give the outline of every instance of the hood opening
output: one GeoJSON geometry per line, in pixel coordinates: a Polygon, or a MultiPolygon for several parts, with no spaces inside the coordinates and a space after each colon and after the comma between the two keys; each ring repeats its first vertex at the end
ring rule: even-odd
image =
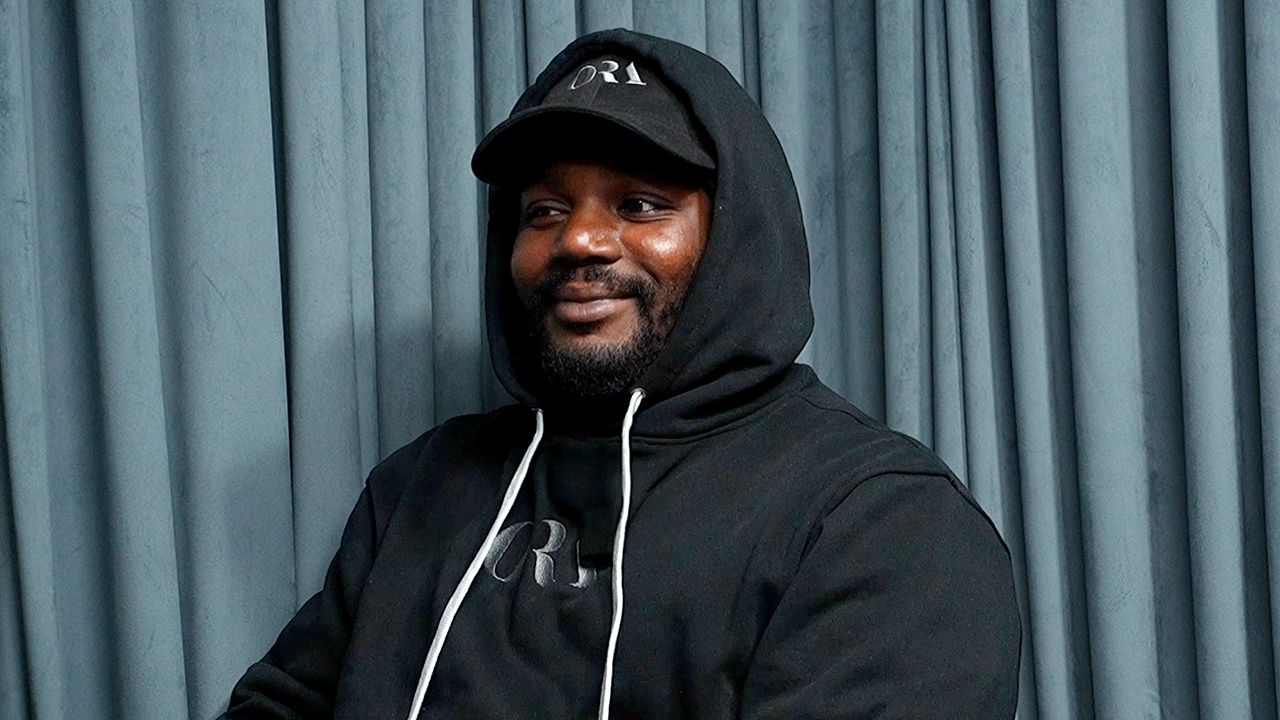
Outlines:
{"type": "MultiPolygon", "coordinates": [[[[693,119],[716,160],[709,239],[680,314],[660,352],[637,383],[646,389],[645,408],[635,417],[633,433],[637,438],[681,438],[712,431],[767,405],[812,332],[813,316],[809,293],[809,260],[798,195],[781,144],[758,106],[721,63],[680,43],[622,29],[586,34],[560,52],[516,103],[512,116],[538,104],[552,86],[581,62],[606,52],[634,59],[659,74],[693,119]]],[[[627,397],[598,413],[555,398],[540,387],[538,367],[531,359],[519,301],[510,277],[509,260],[518,223],[518,189],[510,185],[492,185],[489,190],[486,275],[486,314],[492,362],[502,384],[521,404],[546,410],[548,427],[599,435],[616,434],[616,421],[597,428],[595,418],[621,418],[627,397]],[[574,421],[591,414],[591,423],[574,421]]]]}

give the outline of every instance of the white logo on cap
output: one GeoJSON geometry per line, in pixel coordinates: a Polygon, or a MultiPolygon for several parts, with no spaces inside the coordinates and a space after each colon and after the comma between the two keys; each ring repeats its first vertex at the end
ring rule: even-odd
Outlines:
{"type": "MultiPolygon", "coordinates": [[[[615,74],[620,68],[619,63],[613,60],[607,59],[601,61],[599,68],[589,64],[585,65],[578,70],[570,86],[569,90],[575,90],[590,83],[598,76],[602,78],[604,82],[618,84],[618,80],[615,74]]],[[[625,84],[632,85],[647,85],[641,79],[634,62],[629,62],[625,69],[627,80],[625,84]]]]}

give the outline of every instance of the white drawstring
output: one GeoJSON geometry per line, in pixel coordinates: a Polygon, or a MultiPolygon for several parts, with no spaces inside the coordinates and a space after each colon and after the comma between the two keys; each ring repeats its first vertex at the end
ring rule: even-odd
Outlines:
{"type": "Polygon", "coordinates": [[[426,656],[408,716],[408,720],[416,720],[424,700],[437,661],[450,628],[463,599],[471,585],[512,507],[526,476],[533,457],[543,435],[543,417],[540,409],[535,409],[536,419],[535,433],[504,495],[498,513],[481,546],[448,601],[426,656]]]}
{"type": "Polygon", "coordinates": [[[627,522],[629,517],[631,489],[630,434],[633,419],[645,394],[642,388],[636,388],[632,392],[622,427],[621,440],[622,501],[619,520],[616,529],[613,548],[612,587],[613,610],[601,689],[599,720],[609,720],[614,657],[623,614],[623,561],[627,522]]]}
{"type": "MultiPolygon", "coordinates": [[[[424,661],[407,720],[416,720],[420,711],[444,642],[459,608],[516,499],[543,434],[543,418],[541,410],[535,409],[536,417],[535,433],[505,493],[497,515],[482,544],[448,601],[424,661]]],[[[601,689],[599,720],[609,720],[614,660],[623,611],[623,562],[627,521],[630,513],[631,479],[630,433],[634,418],[645,393],[640,387],[632,391],[628,408],[624,417],[621,436],[622,503],[613,546],[612,571],[612,615],[601,689]]]]}

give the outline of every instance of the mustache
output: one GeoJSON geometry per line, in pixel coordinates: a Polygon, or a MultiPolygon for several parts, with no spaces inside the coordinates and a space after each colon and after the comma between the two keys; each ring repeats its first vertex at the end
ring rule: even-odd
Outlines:
{"type": "Polygon", "coordinates": [[[567,268],[553,272],[535,288],[533,295],[536,307],[534,309],[540,314],[557,301],[556,292],[565,285],[573,281],[586,282],[601,285],[612,294],[632,296],[636,297],[638,309],[642,314],[647,313],[653,306],[658,293],[652,282],[640,277],[619,273],[606,266],[600,265],[593,265],[583,268],[567,268]]]}

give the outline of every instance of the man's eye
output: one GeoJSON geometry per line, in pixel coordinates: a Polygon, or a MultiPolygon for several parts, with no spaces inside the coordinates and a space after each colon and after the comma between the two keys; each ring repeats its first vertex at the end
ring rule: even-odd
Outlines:
{"type": "Polygon", "coordinates": [[[660,209],[656,203],[647,199],[639,197],[625,198],[618,208],[623,212],[629,214],[650,214],[660,209]]]}
{"type": "Polygon", "coordinates": [[[539,204],[530,206],[524,211],[522,219],[525,224],[536,222],[559,214],[559,210],[553,206],[544,204],[539,204]]]}

